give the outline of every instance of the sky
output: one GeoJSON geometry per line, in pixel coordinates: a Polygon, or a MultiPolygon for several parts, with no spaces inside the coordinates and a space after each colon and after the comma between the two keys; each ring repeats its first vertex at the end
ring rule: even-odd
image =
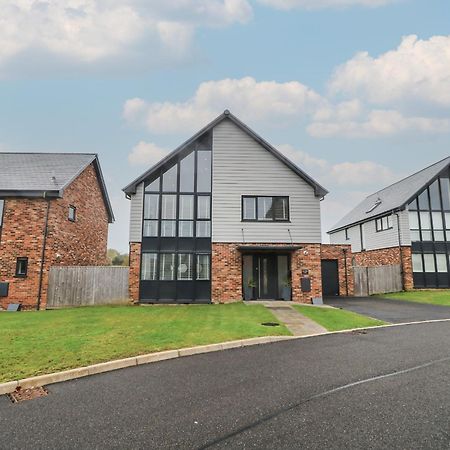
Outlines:
{"type": "Polygon", "coordinates": [[[98,152],[117,221],[110,226],[109,247],[127,252],[129,204],[121,189],[227,108],[331,191],[322,204],[323,240],[328,243],[326,231],[365,196],[450,155],[450,2],[446,0],[145,0],[0,0],[0,151],[35,152],[98,152]]]}

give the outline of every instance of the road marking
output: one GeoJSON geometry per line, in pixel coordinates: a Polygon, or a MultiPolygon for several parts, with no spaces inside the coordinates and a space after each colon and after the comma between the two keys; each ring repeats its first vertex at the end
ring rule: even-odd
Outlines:
{"type": "Polygon", "coordinates": [[[285,413],[296,409],[314,400],[320,399],[348,389],[368,383],[375,382],[384,379],[399,376],[429,367],[441,363],[450,361],[450,356],[436,360],[406,369],[392,372],[387,374],[377,376],[354,382],[335,388],[331,389],[308,398],[296,404],[290,406],[282,410],[277,411],[258,420],[227,435],[209,442],[203,446],[199,447],[199,450],[207,449],[224,442],[271,420],[285,413]]]}

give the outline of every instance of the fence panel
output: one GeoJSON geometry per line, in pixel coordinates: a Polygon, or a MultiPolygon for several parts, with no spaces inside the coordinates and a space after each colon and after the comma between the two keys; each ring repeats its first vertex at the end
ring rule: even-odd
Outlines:
{"type": "Polygon", "coordinates": [[[387,266],[367,267],[354,267],[354,281],[355,285],[354,290],[354,295],[358,297],[402,291],[402,284],[401,265],[385,265],[387,266]]]}
{"type": "Polygon", "coordinates": [[[128,282],[129,268],[117,266],[78,266],[74,267],[51,267],[49,275],[47,308],[56,308],[95,305],[122,303],[129,299],[128,288],[128,282]]]}

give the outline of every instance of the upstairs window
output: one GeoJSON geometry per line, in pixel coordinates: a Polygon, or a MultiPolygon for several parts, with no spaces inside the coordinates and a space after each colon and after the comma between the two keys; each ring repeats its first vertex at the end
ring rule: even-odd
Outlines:
{"type": "Polygon", "coordinates": [[[0,199],[0,227],[2,226],[3,220],[4,201],[3,199],[0,199]]]}
{"type": "Polygon", "coordinates": [[[68,215],[68,220],[72,222],[75,222],[76,220],[76,207],[71,205],[69,206],[68,215]]]}
{"type": "Polygon", "coordinates": [[[242,196],[242,221],[266,221],[270,222],[277,221],[289,221],[289,197],[273,196],[242,196]]]}
{"type": "Polygon", "coordinates": [[[375,220],[377,221],[376,222],[376,231],[379,232],[389,230],[393,228],[392,217],[393,216],[386,216],[375,220]]]}

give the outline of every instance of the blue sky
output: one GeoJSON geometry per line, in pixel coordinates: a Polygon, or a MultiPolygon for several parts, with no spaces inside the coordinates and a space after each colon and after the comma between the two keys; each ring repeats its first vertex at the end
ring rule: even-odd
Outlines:
{"type": "Polygon", "coordinates": [[[5,0],[0,7],[0,151],[24,151],[98,152],[117,219],[110,231],[109,246],[127,251],[128,205],[120,189],[227,107],[331,191],[322,205],[324,231],[366,195],[450,154],[450,2],[441,0],[175,0],[168,2],[160,0],[48,0],[5,0]]]}

